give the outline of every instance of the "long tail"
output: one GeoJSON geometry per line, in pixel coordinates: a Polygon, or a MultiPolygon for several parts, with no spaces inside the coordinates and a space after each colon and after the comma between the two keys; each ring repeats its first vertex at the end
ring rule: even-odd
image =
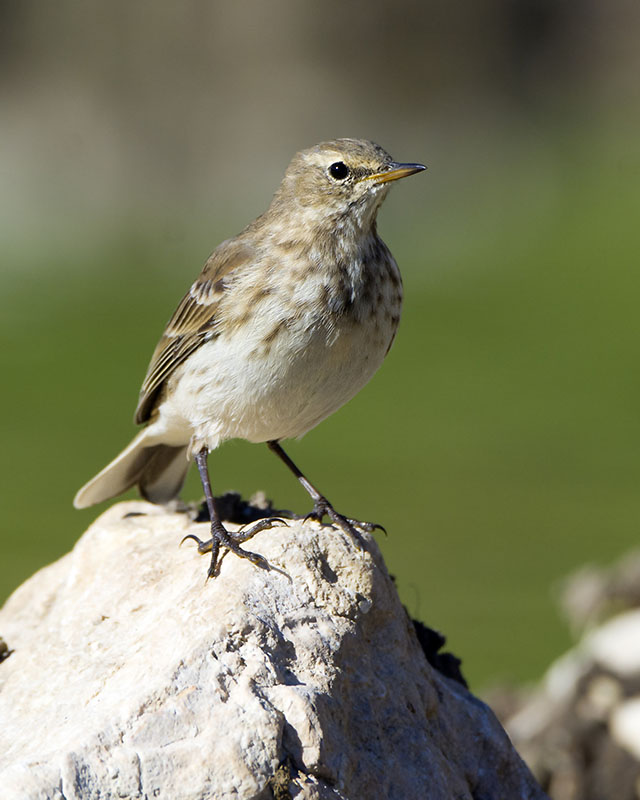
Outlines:
{"type": "Polygon", "coordinates": [[[118,496],[136,484],[143,497],[154,503],[166,503],[178,496],[186,477],[189,465],[186,446],[172,446],[150,443],[146,429],[141,431],[125,449],[99,473],[79,490],[73,501],[75,508],[85,508],[108,499],[118,496]]]}

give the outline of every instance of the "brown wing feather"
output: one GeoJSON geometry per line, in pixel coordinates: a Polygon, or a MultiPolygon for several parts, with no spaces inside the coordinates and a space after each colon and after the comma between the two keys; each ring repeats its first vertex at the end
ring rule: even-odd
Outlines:
{"type": "Polygon", "coordinates": [[[140,425],[149,419],[165,381],[181,363],[202,344],[216,335],[215,331],[216,315],[220,302],[226,288],[225,278],[251,260],[254,250],[236,238],[222,243],[208,259],[202,272],[176,309],[155,349],[141,388],[139,400],[135,415],[135,422],[140,425]]]}

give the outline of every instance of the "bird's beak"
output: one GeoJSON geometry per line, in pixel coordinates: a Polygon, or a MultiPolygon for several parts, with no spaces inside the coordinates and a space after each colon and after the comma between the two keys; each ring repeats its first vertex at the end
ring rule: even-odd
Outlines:
{"type": "Polygon", "coordinates": [[[406,163],[390,162],[385,170],[365,177],[363,180],[373,180],[376,184],[380,184],[400,179],[422,171],[426,169],[425,165],[417,163],[406,163]]]}

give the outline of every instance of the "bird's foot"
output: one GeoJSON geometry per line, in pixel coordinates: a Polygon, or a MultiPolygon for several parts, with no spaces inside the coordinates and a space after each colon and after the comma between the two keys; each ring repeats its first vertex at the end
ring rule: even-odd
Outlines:
{"type": "Polygon", "coordinates": [[[304,519],[311,519],[321,522],[325,515],[328,516],[332,523],[354,538],[356,542],[362,546],[363,542],[359,530],[370,533],[377,529],[382,530],[386,535],[386,530],[381,524],[360,521],[352,518],[348,518],[336,511],[326,498],[322,497],[314,501],[314,508],[304,519]]]}
{"type": "Polygon", "coordinates": [[[250,528],[233,533],[228,532],[221,523],[211,525],[211,539],[203,541],[193,534],[188,534],[182,539],[181,544],[188,539],[194,540],[198,545],[197,549],[200,554],[211,553],[211,560],[207,575],[208,579],[217,576],[221,560],[219,548],[223,547],[232,552],[239,557],[248,559],[257,566],[269,570],[269,565],[265,558],[259,554],[243,549],[240,545],[261,531],[269,529],[277,524],[287,525],[282,519],[273,517],[260,520],[250,528]]]}

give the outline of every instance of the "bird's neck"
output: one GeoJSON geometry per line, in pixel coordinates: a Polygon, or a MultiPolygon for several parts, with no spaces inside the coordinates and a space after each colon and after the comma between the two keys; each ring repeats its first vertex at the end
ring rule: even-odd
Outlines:
{"type": "Polygon", "coordinates": [[[277,192],[268,210],[249,227],[256,227],[275,244],[286,244],[295,240],[304,248],[319,244],[323,249],[334,249],[337,258],[355,257],[377,239],[376,219],[378,211],[388,189],[384,187],[372,197],[363,198],[346,207],[341,203],[317,203],[296,194],[277,192]]]}
{"type": "Polygon", "coordinates": [[[388,250],[377,234],[375,215],[364,228],[353,217],[333,219],[331,227],[310,219],[306,225],[300,223],[300,218],[289,218],[284,214],[277,214],[269,218],[268,211],[245,231],[260,252],[268,252],[280,275],[283,270],[290,270],[305,284],[310,296],[329,304],[329,311],[340,314],[347,313],[358,317],[368,312],[371,298],[394,267],[394,262],[388,250]],[[356,303],[356,298],[361,298],[364,302],[356,303]],[[328,293],[328,301],[324,293],[328,293]]]}

